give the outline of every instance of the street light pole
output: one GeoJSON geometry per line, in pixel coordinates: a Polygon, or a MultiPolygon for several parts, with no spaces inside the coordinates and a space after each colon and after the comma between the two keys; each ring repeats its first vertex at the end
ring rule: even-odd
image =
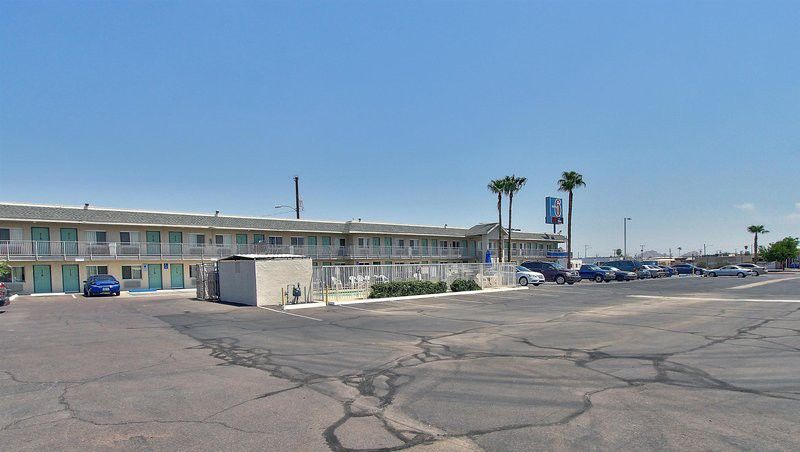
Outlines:
{"type": "Polygon", "coordinates": [[[631,221],[631,218],[626,217],[623,219],[624,227],[624,248],[623,246],[624,252],[624,257],[627,257],[627,221],[631,221]]]}

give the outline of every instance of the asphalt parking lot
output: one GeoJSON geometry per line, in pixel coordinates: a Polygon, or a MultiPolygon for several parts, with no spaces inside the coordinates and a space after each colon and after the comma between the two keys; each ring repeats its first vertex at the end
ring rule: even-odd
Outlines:
{"type": "Polygon", "coordinates": [[[0,316],[0,442],[5,450],[108,449],[430,450],[613,449],[725,449],[796,450],[800,448],[800,276],[772,275],[754,278],[687,278],[569,286],[546,285],[519,291],[301,310],[290,313],[198,301],[173,295],[136,298],[20,297],[0,316]]]}

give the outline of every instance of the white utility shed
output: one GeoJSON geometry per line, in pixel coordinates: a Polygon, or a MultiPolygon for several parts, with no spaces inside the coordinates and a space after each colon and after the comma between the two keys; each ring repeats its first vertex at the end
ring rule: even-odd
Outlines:
{"type": "Polygon", "coordinates": [[[281,293],[292,286],[299,284],[303,292],[301,300],[311,296],[305,292],[311,287],[312,277],[312,259],[303,256],[287,254],[261,255],[251,254],[241,254],[218,260],[219,282],[219,293],[221,301],[257,306],[281,305],[281,293]]]}

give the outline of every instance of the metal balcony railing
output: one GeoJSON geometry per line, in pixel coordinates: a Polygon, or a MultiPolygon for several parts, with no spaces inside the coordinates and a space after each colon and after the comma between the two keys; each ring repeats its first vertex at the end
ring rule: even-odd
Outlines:
{"type": "MultiPolygon", "coordinates": [[[[72,260],[76,258],[91,260],[145,260],[155,258],[200,259],[216,259],[234,254],[292,254],[306,256],[317,259],[427,259],[431,258],[450,259],[482,259],[486,251],[457,247],[391,246],[373,246],[289,245],[277,245],[265,243],[251,244],[202,244],[146,242],[92,242],[70,241],[13,241],[0,241],[0,258],[10,261],[31,260],[72,260]]],[[[546,257],[548,250],[540,249],[512,249],[512,258],[539,258],[546,257]]],[[[493,249],[493,254],[497,255],[497,250],[493,249]]]]}

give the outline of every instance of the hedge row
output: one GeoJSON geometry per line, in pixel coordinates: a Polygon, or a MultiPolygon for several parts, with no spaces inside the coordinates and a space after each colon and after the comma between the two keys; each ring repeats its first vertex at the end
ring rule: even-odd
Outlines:
{"type": "Polygon", "coordinates": [[[382,298],[404,296],[443,293],[447,291],[447,286],[446,282],[416,281],[399,281],[395,282],[389,282],[372,284],[369,298],[382,298]]]}
{"type": "Polygon", "coordinates": [[[483,289],[478,285],[478,283],[473,280],[456,279],[452,282],[449,289],[453,292],[470,291],[479,290],[483,289]]]}

